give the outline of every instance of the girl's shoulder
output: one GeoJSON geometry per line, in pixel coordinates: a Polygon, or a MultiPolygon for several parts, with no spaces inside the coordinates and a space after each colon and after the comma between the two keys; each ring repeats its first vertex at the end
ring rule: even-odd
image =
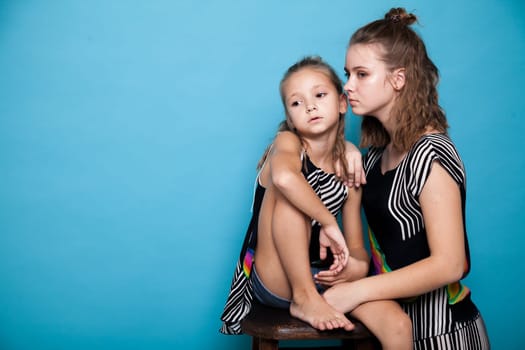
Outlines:
{"type": "Polygon", "coordinates": [[[300,139],[297,135],[292,132],[288,131],[281,131],[277,133],[277,134],[274,140],[273,145],[274,150],[280,150],[296,152],[302,153],[303,147],[300,139]]]}
{"type": "Polygon", "coordinates": [[[300,144],[300,138],[294,133],[290,131],[284,130],[286,131],[281,131],[277,132],[275,139],[275,141],[280,141],[299,142],[300,144]]]}
{"type": "Polygon", "coordinates": [[[449,174],[457,183],[462,184],[466,182],[466,175],[463,162],[454,144],[448,135],[443,133],[431,133],[423,135],[414,145],[407,156],[407,165],[415,178],[425,180],[430,172],[433,162],[437,161],[449,174]]]}
{"type": "Polygon", "coordinates": [[[413,146],[409,153],[414,157],[418,158],[426,156],[435,159],[445,158],[449,161],[461,163],[461,159],[457,150],[454,144],[448,135],[444,133],[426,133],[413,146]]]}

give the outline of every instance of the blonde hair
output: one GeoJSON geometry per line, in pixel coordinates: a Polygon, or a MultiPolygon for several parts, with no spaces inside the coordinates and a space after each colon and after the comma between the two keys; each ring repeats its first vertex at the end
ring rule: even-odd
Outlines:
{"type": "MultiPolygon", "coordinates": [[[[278,132],[289,131],[297,135],[305,146],[305,141],[293,126],[290,120],[285,101],[284,90],[284,85],[289,78],[295,73],[307,68],[317,70],[328,77],[340,95],[344,93],[343,85],[335,70],[318,56],[307,56],[288,68],[281,81],[279,87],[280,95],[285,109],[286,119],[279,124],[278,132]]],[[[334,164],[339,161],[343,169],[343,178],[348,178],[347,167],[347,163],[345,155],[346,148],[345,137],[345,121],[344,114],[340,114],[335,144],[332,153],[332,157],[334,164]]],[[[267,158],[271,147],[271,143],[266,149],[257,166],[259,171],[267,158]]]]}
{"type": "Polygon", "coordinates": [[[409,26],[417,21],[416,16],[408,12],[403,8],[392,8],[383,19],[374,21],[357,30],[350,39],[349,47],[358,44],[379,44],[381,58],[385,63],[390,71],[403,67],[405,71],[405,83],[398,96],[391,111],[391,117],[400,125],[393,135],[389,135],[380,122],[372,116],[364,116],[361,126],[361,147],[367,147],[374,146],[379,147],[384,146],[391,142],[395,148],[406,152],[428,127],[446,134],[448,126],[445,114],[438,102],[437,86],[439,79],[438,69],[428,56],[424,42],[409,26]]]}

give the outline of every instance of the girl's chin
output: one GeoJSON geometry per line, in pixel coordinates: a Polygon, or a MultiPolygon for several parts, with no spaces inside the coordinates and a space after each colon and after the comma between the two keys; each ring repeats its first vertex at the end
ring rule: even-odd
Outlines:
{"type": "Polygon", "coordinates": [[[351,110],[353,114],[358,116],[362,116],[368,114],[364,110],[357,107],[356,108],[352,108],[351,110]]]}

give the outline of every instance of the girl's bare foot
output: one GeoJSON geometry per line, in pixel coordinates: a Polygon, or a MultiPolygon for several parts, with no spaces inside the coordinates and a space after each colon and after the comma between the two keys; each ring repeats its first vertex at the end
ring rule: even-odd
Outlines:
{"type": "Polygon", "coordinates": [[[329,330],[341,328],[349,331],[354,329],[354,325],[348,320],[344,314],[337,311],[324,300],[322,296],[316,293],[315,295],[310,296],[306,296],[303,298],[297,298],[290,304],[290,314],[295,317],[300,319],[308,323],[313,327],[320,330],[329,330]]]}

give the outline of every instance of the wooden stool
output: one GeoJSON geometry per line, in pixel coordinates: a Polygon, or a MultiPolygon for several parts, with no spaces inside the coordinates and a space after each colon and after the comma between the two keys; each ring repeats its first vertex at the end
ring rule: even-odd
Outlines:
{"type": "Polygon", "coordinates": [[[242,323],[242,329],[244,333],[252,336],[252,350],[275,350],[279,349],[279,340],[314,340],[341,339],[345,349],[366,350],[373,350],[378,343],[376,339],[363,324],[358,321],[351,319],[355,326],[353,331],[338,330],[322,331],[315,329],[306,323],[290,315],[288,310],[268,307],[261,304],[254,300],[252,309],[247,317],[242,323]]]}

